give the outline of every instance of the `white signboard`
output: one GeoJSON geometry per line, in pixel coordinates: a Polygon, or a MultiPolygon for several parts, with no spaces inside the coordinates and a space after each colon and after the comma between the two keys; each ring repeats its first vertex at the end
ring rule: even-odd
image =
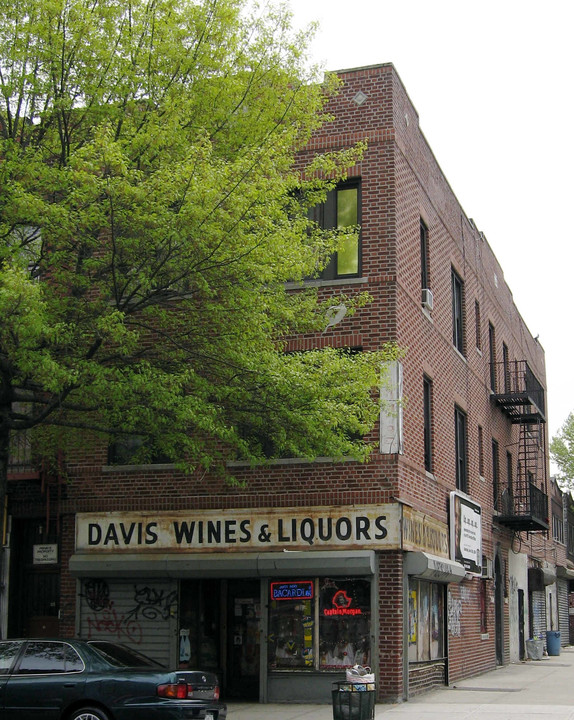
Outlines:
{"type": "Polygon", "coordinates": [[[33,565],[44,564],[58,564],[58,548],[57,544],[47,544],[33,546],[33,565]]]}
{"type": "Polygon", "coordinates": [[[162,513],[92,513],[78,514],[76,521],[76,552],[106,552],[225,551],[327,549],[371,549],[400,547],[400,506],[394,503],[377,506],[343,507],[212,510],[162,513]]]}
{"type": "Polygon", "coordinates": [[[462,564],[469,574],[481,575],[482,559],[481,514],[481,506],[465,494],[459,491],[452,491],[450,495],[450,523],[451,545],[451,558],[462,564]]]}

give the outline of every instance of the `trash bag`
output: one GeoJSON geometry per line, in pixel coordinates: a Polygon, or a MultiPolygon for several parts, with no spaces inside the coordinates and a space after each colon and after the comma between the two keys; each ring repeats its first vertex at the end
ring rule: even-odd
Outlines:
{"type": "Polygon", "coordinates": [[[371,668],[358,665],[356,665],[346,670],[346,681],[355,684],[369,684],[375,682],[375,678],[374,673],[371,672],[371,668]]]}

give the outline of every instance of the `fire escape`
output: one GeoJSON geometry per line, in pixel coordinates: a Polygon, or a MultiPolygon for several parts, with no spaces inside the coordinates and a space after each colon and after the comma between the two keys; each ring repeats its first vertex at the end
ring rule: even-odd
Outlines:
{"type": "Polygon", "coordinates": [[[498,522],[516,531],[546,531],[549,527],[549,512],[548,507],[545,421],[545,391],[526,362],[522,360],[513,362],[493,363],[491,368],[492,374],[493,400],[514,425],[518,425],[519,433],[516,473],[509,471],[506,487],[499,484],[493,488],[495,517],[498,522]]]}
{"type": "Polygon", "coordinates": [[[13,432],[10,441],[10,451],[8,469],[8,478],[9,486],[14,487],[13,483],[28,481],[39,481],[41,494],[44,500],[45,508],[45,521],[44,532],[49,536],[53,524],[55,533],[59,534],[60,509],[64,484],[63,457],[59,452],[55,463],[49,463],[34,456],[30,435],[27,431],[13,432]]]}

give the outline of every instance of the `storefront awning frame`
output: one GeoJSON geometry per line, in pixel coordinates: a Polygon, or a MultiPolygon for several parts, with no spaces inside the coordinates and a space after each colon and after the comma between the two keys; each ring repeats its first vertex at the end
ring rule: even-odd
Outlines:
{"type": "Polygon", "coordinates": [[[109,553],[76,553],[70,559],[69,566],[70,574],[75,577],[100,577],[135,578],[139,577],[168,578],[191,578],[270,577],[293,576],[301,574],[322,576],[375,575],[375,551],[294,551],[259,553],[149,554],[109,553]]]}
{"type": "Polygon", "coordinates": [[[445,583],[459,583],[466,577],[466,570],[462,564],[447,558],[441,557],[424,552],[406,552],[405,563],[405,569],[407,574],[434,582],[445,583]]]}

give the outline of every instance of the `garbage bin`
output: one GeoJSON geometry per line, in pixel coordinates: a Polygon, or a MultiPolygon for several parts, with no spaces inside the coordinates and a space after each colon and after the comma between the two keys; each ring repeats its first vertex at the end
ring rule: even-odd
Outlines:
{"type": "Polygon", "coordinates": [[[375,683],[361,683],[337,682],[332,692],[333,716],[333,720],[374,720],[375,698],[375,683]]]}
{"type": "Polygon", "coordinates": [[[547,631],[546,635],[548,656],[560,656],[560,640],[561,636],[560,632],[554,631],[547,631]]]}
{"type": "Polygon", "coordinates": [[[534,660],[541,660],[543,655],[543,640],[539,639],[527,639],[525,643],[526,644],[527,658],[534,660]]]}

